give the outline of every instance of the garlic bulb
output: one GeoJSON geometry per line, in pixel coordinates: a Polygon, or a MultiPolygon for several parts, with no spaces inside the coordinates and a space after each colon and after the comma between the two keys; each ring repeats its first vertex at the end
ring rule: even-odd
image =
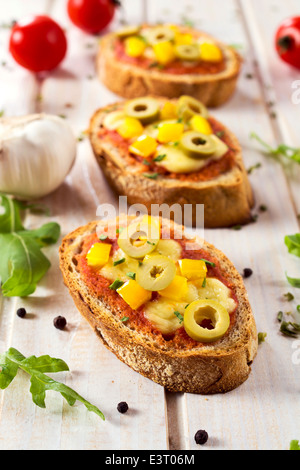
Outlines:
{"type": "Polygon", "coordinates": [[[40,198],[49,194],[60,186],[72,168],[76,155],[76,140],[70,127],[65,120],[57,116],[42,114],[34,114],[25,116],[0,119],[0,191],[27,200],[40,198]]]}

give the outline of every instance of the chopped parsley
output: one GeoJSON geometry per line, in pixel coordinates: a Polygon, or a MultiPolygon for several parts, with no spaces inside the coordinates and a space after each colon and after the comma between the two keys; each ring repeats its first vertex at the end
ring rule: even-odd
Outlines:
{"type": "Polygon", "coordinates": [[[158,175],[158,173],[143,173],[143,177],[144,176],[150,179],[157,179],[158,175]]]}
{"type": "Polygon", "coordinates": [[[125,262],[125,258],[125,257],[118,260],[113,262],[113,266],[116,266],[125,262]]]}
{"type": "Polygon", "coordinates": [[[166,158],[167,155],[165,154],[161,154],[157,156],[153,159],[153,161],[158,162],[162,161],[165,157],[166,158]]]}
{"type": "Polygon", "coordinates": [[[127,276],[133,280],[135,280],[136,275],[137,274],[133,272],[130,272],[126,273],[127,276]]]}
{"type": "Polygon", "coordinates": [[[179,313],[181,312],[175,311],[174,310],[174,315],[179,319],[180,323],[182,323],[184,319],[184,317],[179,313]]]}
{"type": "Polygon", "coordinates": [[[118,279],[117,279],[108,287],[112,290],[116,290],[121,287],[124,283],[124,282],[118,279]]]}

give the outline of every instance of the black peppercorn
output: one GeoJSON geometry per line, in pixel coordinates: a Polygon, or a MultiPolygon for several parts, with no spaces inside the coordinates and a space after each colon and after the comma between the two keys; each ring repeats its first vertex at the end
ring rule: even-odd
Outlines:
{"type": "Polygon", "coordinates": [[[66,322],[67,323],[65,318],[61,316],[57,316],[56,319],[55,317],[53,323],[55,327],[62,330],[66,326],[66,322]]]}
{"type": "Polygon", "coordinates": [[[24,318],[26,314],[27,313],[25,308],[19,308],[17,311],[17,315],[22,318],[24,318]]]}
{"type": "Polygon", "coordinates": [[[122,412],[122,414],[127,412],[128,410],[128,404],[125,402],[120,402],[117,407],[117,409],[121,414],[122,412]]]}
{"type": "Polygon", "coordinates": [[[250,277],[253,273],[252,269],[248,268],[245,268],[243,272],[243,277],[246,278],[250,277]]]}
{"type": "Polygon", "coordinates": [[[204,430],[198,430],[195,435],[195,442],[198,444],[202,445],[206,443],[208,439],[208,433],[204,430]]]}

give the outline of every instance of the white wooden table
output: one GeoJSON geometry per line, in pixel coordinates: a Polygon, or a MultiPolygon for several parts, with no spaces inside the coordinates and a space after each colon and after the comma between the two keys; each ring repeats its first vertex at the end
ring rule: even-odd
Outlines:
{"type": "MultiPolygon", "coordinates": [[[[217,118],[224,121],[238,137],[243,147],[245,164],[249,167],[259,162],[263,165],[249,176],[257,199],[253,214],[258,214],[258,221],[240,230],[206,230],[205,237],[228,255],[241,273],[246,266],[253,269],[253,276],[245,280],[259,332],[267,332],[266,341],[261,344],[249,379],[237,389],[225,395],[205,396],[166,393],[161,387],[135,373],[104,348],[74,306],[63,283],[58,266],[58,245],[46,250],[53,265],[33,296],[25,300],[0,298],[0,353],[13,346],[27,356],[47,354],[64,359],[69,366],[71,372],[59,374],[59,378],[101,409],[106,417],[105,423],[79,403],[71,408],[56,392],[48,392],[45,409],[37,408],[30,399],[28,375],[20,373],[8,389],[0,392],[0,449],[88,450],[97,449],[207,450],[216,449],[288,449],[291,439],[300,439],[300,410],[299,393],[300,365],[294,360],[296,340],[280,335],[276,317],[279,310],[288,311],[300,303],[300,292],[286,284],[285,272],[299,278],[300,260],[287,253],[283,236],[299,232],[300,197],[299,184],[300,171],[295,164],[285,167],[262,154],[255,142],[248,138],[252,130],[271,144],[283,143],[299,146],[300,104],[292,104],[292,82],[300,78],[300,73],[283,64],[274,53],[273,39],[276,28],[285,17],[300,13],[299,0],[181,0],[123,0],[123,9],[110,27],[115,29],[121,19],[132,23],[146,20],[150,22],[191,20],[195,26],[212,34],[227,43],[239,45],[245,61],[235,97],[223,107],[214,111],[217,118]],[[195,445],[194,436],[197,429],[205,429],[209,435],[208,443],[202,447],[195,445]],[[64,314],[68,323],[65,331],[53,328],[53,317],[64,314]],[[131,410],[122,416],[115,410],[119,401],[127,401],[131,410]],[[23,305],[30,314],[24,319],[18,317],[15,310],[23,305]],[[293,304],[287,303],[282,296],[288,291],[293,292],[296,300],[293,304]],[[257,209],[262,203],[269,209],[263,213],[257,209]]],[[[4,24],[30,14],[47,13],[66,28],[69,44],[68,56],[60,67],[42,80],[16,65],[7,52],[9,29],[0,27],[0,91],[0,110],[4,110],[6,117],[40,111],[56,114],[65,114],[77,135],[84,131],[95,109],[117,99],[95,77],[94,58],[99,39],[83,33],[72,25],[67,17],[64,0],[0,0],[0,22],[4,24]]],[[[117,203],[117,198],[110,190],[95,161],[88,140],[78,141],[78,155],[75,167],[62,186],[42,202],[51,209],[51,220],[57,221],[62,227],[62,235],[95,218],[97,206],[102,203],[117,203]]],[[[40,225],[49,219],[42,216],[29,216],[26,226],[40,225]]]]}

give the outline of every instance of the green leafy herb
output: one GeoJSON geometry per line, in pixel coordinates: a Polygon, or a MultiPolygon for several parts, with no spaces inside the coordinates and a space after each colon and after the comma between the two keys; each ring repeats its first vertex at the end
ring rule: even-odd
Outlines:
{"type": "Polygon", "coordinates": [[[221,131],[217,131],[215,134],[217,137],[222,138],[224,136],[225,132],[224,130],[219,130],[221,131]]]}
{"type": "Polygon", "coordinates": [[[12,296],[25,297],[31,295],[36,289],[38,283],[46,273],[50,267],[50,263],[41,250],[45,246],[56,243],[60,235],[60,226],[56,223],[48,223],[37,229],[31,230],[26,230],[23,226],[21,216],[21,211],[27,207],[23,204],[5,195],[1,195],[0,208],[0,273],[2,292],[4,296],[12,296]]]}
{"type": "Polygon", "coordinates": [[[158,175],[158,173],[143,173],[143,177],[144,176],[150,179],[157,179],[158,175]]]}
{"type": "Polygon", "coordinates": [[[206,276],[203,280],[202,285],[203,288],[206,287],[206,276]]]}
{"type": "Polygon", "coordinates": [[[292,440],[290,443],[290,449],[288,450],[300,450],[299,440],[292,440]]]}
{"type": "Polygon", "coordinates": [[[161,154],[157,156],[153,159],[155,162],[159,162],[161,161],[165,158],[166,158],[167,155],[165,154],[161,154]]]}
{"type": "Polygon", "coordinates": [[[117,279],[108,287],[112,290],[116,290],[121,287],[124,283],[125,282],[118,280],[120,279],[117,279]]]}
{"type": "Polygon", "coordinates": [[[127,276],[133,280],[135,280],[136,275],[137,274],[133,272],[130,272],[126,273],[127,276]]]}
{"type": "Polygon", "coordinates": [[[201,259],[201,261],[203,261],[207,264],[213,267],[217,266],[215,264],[215,263],[212,262],[205,259],[201,259]]]}
{"type": "Polygon", "coordinates": [[[286,277],[290,285],[291,285],[296,288],[300,288],[300,278],[295,278],[289,277],[286,273],[286,277]]]}
{"type": "Polygon", "coordinates": [[[120,320],[123,322],[127,322],[129,319],[130,318],[125,316],[120,320]]]}
{"type": "Polygon", "coordinates": [[[184,317],[179,313],[181,312],[175,311],[174,310],[174,315],[179,319],[180,323],[182,323],[184,319],[184,317]]]}
{"type": "Polygon", "coordinates": [[[283,312],[281,311],[279,311],[277,315],[277,319],[280,323],[282,321],[283,317],[283,312]]]}
{"type": "Polygon", "coordinates": [[[287,301],[292,301],[294,298],[293,293],[292,295],[289,291],[288,293],[284,294],[284,298],[285,297],[287,301]]]}
{"type": "Polygon", "coordinates": [[[289,235],[285,236],[284,240],[286,247],[287,245],[288,251],[289,253],[294,255],[300,257],[300,233],[297,233],[293,235],[289,235]]]}
{"type": "Polygon", "coordinates": [[[300,324],[290,321],[286,321],[284,318],[283,312],[281,310],[277,315],[277,319],[280,323],[280,331],[283,335],[291,337],[296,337],[299,335],[300,331],[300,324]]]}
{"type": "Polygon", "coordinates": [[[273,148],[268,144],[261,139],[256,133],[252,132],[249,137],[255,139],[266,149],[267,153],[275,158],[282,156],[299,164],[300,164],[300,148],[295,148],[284,144],[280,144],[277,148],[273,148]]]}
{"type": "Polygon", "coordinates": [[[147,166],[151,165],[151,162],[147,161],[149,160],[143,159],[143,164],[147,165],[147,166]]]}
{"type": "Polygon", "coordinates": [[[125,262],[125,258],[122,258],[118,260],[113,262],[113,266],[115,266],[121,264],[125,262]]]}
{"type": "Polygon", "coordinates": [[[237,231],[242,229],[242,225],[237,225],[230,227],[233,229],[231,230],[236,230],[237,231]]]}
{"type": "Polygon", "coordinates": [[[33,402],[38,406],[42,408],[46,407],[45,403],[46,393],[47,390],[52,390],[60,393],[66,400],[70,406],[73,406],[77,400],[83,403],[89,411],[96,413],[101,419],[105,420],[103,413],[95,406],[90,403],[69,387],[60,382],[54,380],[45,374],[54,372],[69,371],[69,368],[63,360],[50,357],[49,355],[45,355],[38,357],[34,356],[24,357],[19,351],[14,348],[9,348],[9,350],[0,356],[0,368],[2,369],[0,373],[0,389],[6,389],[16,376],[20,368],[31,376],[30,384],[31,382],[30,390],[33,402]]]}
{"type": "Polygon", "coordinates": [[[256,164],[251,166],[247,171],[248,174],[250,174],[256,169],[260,168],[263,165],[259,162],[257,163],[256,164]]]}
{"type": "Polygon", "coordinates": [[[267,333],[265,332],[259,332],[258,335],[258,343],[260,344],[265,341],[265,339],[267,335],[267,333]]]}
{"type": "Polygon", "coordinates": [[[153,245],[154,247],[155,243],[153,242],[149,242],[151,241],[147,240],[147,244],[153,245]]]}
{"type": "Polygon", "coordinates": [[[102,241],[106,240],[108,237],[108,235],[103,233],[103,234],[100,235],[99,239],[102,241]]]}

